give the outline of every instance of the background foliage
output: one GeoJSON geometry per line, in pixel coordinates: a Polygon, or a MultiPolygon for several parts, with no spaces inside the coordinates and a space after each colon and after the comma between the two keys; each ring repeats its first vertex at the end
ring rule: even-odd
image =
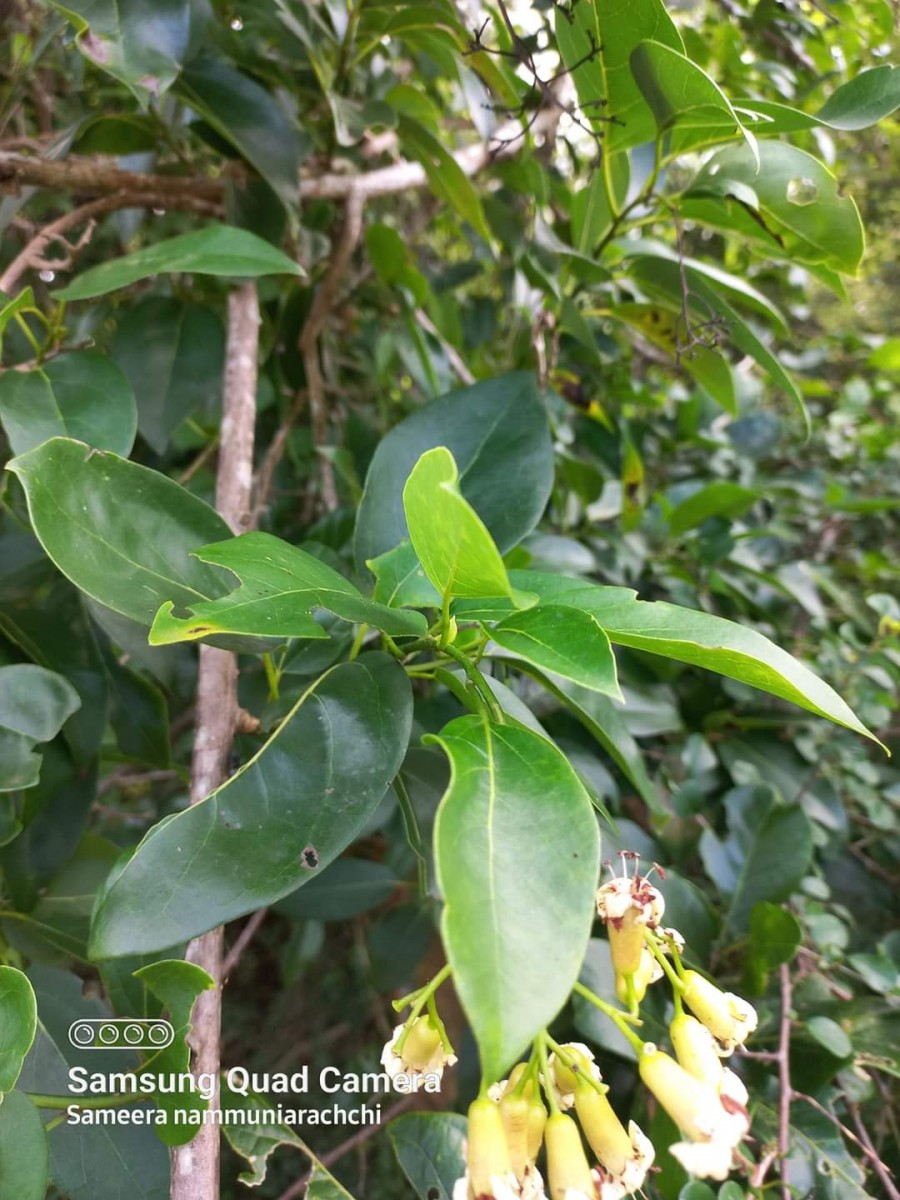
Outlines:
{"type": "MultiPolygon", "coordinates": [[[[780,1004],[790,1000],[792,1089],[787,1163],[724,1186],[720,1200],[764,1193],[786,1173],[794,1193],[841,1200],[888,1194],[882,1169],[897,1170],[898,773],[872,742],[730,678],[648,652],[645,644],[601,621],[521,671],[522,630],[497,598],[547,571],[666,600],[756,629],[815,669],[895,754],[898,680],[895,12],[888,2],[673,5],[674,25],[649,2],[596,29],[589,1],[511,6],[276,1],[37,5],[20,0],[2,7],[0,415],[7,459],[0,532],[0,956],[27,972],[37,996],[37,1037],[23,1067],[0,1043],[0,1196],[163,1197],[169,1188],[166,1149],[152,1131],[54,1128],[46,1139],[26,1094],[65,1091],[66,1028],[77,1015],[176,1013],[204,981],[156,966],[156,975],[131,976],[211,921],[273,905],[235,966],[225,995],[224,1062],[281,1070],[336,1061],[346,1070],[375,1070],[390,1001],[443,964],[437,885],[453,890],[453,866],[433,861],[431,830],[451,759],[472,751],[475,700],[451,658],[434,671],[413,672],[412,696],[381,650],[428,623],[412,611],[439,607],[442,530],[475,514],[453,491],[454,459],[477,516],[466,530],[467,578],[454,578],[458,622],[506,617],[484,662],[493,699],[521,721],[551,736],[574,773],[559,775],[553,796],[587,788],[601,819],[604,859],[631,848],[671,869],[663,886],[672,922],[688,936],[696,961],[752,996],[764,1018],[742,1068],[751,1090],[756,1164],[778,1145],[780,1004]],[[313,557],[285,564],[308,576],[284,628],[222,598],[238,585],[270,595],[276,575],[260,575],[266,543],[217,546],[229,533],[212,504],[225,354],[225,306],[232,276],[256,277],[262,310],[256,458],[258,538],[274,533],[313,557]],[[205,836],[201,811],[186,812],[197,659],[189,640],[221,632],[241,653],[240,702],[260,725],[241,734],[232,765],[247,764],[311,688],[316,706],[300,706],[278,740],[216,797],[223,828],[247,826],[241,856],[176,890],[175,843],[205,836]],[[341,181],[397,162],[422,163],[425,184],[372,193],[360,212],[341,181]],[[295,846],[297,812],[327,788],[354,795],[295,846]],[[337,749],[365,743],[369,790],[342,754],[324,765],[310,749],[329,722],[337,749]],[[82,202],[99,206],[16,268],[33,237],[82,202]],[[281,822],[252,829],[259,795],[284,793],[281,822]],[[23,175],[22,161],[85,165],[84,177],[23,175]],[[119,195],[105,173],[150,171],[155,181],[119,195]],[[301,889],[295,871],[308,840],[324,868],[301,889]],[[154,826],[158,831],[128,867],[118,858],[154,826]]],[[[332,1167],[361,1196],[447,1195],[457,1173],[462,1119],[410,1113],[332,1167]]],[[[592,1010],[564,1006],[552,1028],[560,1040],[579,1035],[602,1050],[605,1077],[660,1145],[666,1117],[643,1111],[627,1046],[592,1010]]],[[[283,1196],[307,1168],[286,1130],[228,1150],[222,1184],[227,1196],[245,1191],[236,1178],[277,1154],[258,1194],[283,1196]]],[[[461,1110],[477,1088],[477,1055],[466,1021],[455,1004],[441,1003],[462,1061],[446,1078],[442,1106],[461,1110]]],[[[670,1157],[647,1190],[655,1196],[706,1200],[670,1157]]],[[[475,1029],[502,1069],[519,1049],[512,1013],[500,1031],[475,1029]]],[[[28,995],[0,982],[20,1040],[34,1026],[28,995]]],[[[611,992],[605,946],[590,941],[582,978],[611,992]]],[[[556,822],[551,796],[537,813],[550,849],[556,822]]],[[[316,1166],[311,1196],[338,1194],[316,1166]]],[[[341,1138],[308,1138],[325,1159],[341,1138]]]]}

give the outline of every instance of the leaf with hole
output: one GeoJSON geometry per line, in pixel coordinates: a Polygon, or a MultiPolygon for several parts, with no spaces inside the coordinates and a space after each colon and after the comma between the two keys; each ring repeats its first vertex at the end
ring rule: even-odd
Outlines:
{"type": "Polygon", "coordinates": [[[354,585],[320,559],[268,533],[252,532],[193,551],[196,559],[228,570],[242,581],[239,589],[215,600],[182,603],[191,616],[177,617],[173,602],[165,603],[156,614],[148,639],[153,646],[225,634],[239,634],[272,638],[328,638],[328,632],[310,614],[315,610],[325,610],[351,622],[369,624],[393,636],[421,636],[427,631],[427,622],[421,613],[388,607],[365,598],[354,585]]]}
{"type": "Polygon", "coordinates": [[[411,686],[400,666],[383,654],[371,653],[330,670],[313,682],[272,736],[240,770],[209,797],[152,828],[129,861],[112,878],[97,907],[92,933],[92,957],[106,958],[165,949],[288,895],[327,867],[358,834],[376,808],[400,766],[408,744],[412,712],[411,686]]]}

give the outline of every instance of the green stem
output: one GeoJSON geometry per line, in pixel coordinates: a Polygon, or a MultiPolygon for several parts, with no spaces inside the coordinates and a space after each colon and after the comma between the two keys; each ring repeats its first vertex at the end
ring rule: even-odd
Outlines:
{"type": "Polygon", "coordinates": [[[273,660],[272,654],[267,652],[263,656],[263,663],[268,685],[268,698],[270,702],[278,701],[279,695],[280,673],[273,660]]]}
{"type": "Polygon", "coordinates": [[[500,724],[505,724],[505,719],[503,713],[494,695],[481,672],[469,656],[452,645],[448,644],[440,647],[442,651],[462,666],[467,676],[486,706],[487,712],[491,719],[500,724]]]}
{"type": "Polygon", "coordinates": [[[574,992],[590,1002],[612,1021],[626,1039],[639,1054],[642,1050],[643,1042],[631,1028],[629,1023],[641,1025],[641,1020],[617,1009],[603,1000],[583,984],[576,982],[573,988],[574,992]]]}
{"type": "Polygon", "coordinates": [[[392,1007],[398,1012],[422,998],[421,1008],[427,1000],[428,995],[433,994],[451,974],[451,966],[447,963],[431,980],[422,987],[411,992],[399,999],[392,1002],[392,1007]]]}
{"type": "Polygon", "coordinates": [[[368,624],[361,624],[358,629],[349,653],[348,661],[354,661],[357,657],[362,647],[369,628],[368,624]]]}
{"type": "Polygon", "coordinates": [[[542,1032],[535,1041],[544,1083],[544,1089],[551,1115],[551,1116],[560,1116],[560,1110],[555,1093],[550,1081],[550,1073],[547,1049],[546,1032],[542,1032]]]}
{"type": "Polygon", "coordinates": [[[36,1107],[41,1108],[64,1110],[72,1106],[82,1109],[98,1109],[123,1106],[131,1104],[148,1102],[152,1097],[144,1094],[138,1095],[131,1094],[125,1095],[121,1094],[83,1098],[56,1095],[38,1094],[26,1092],[27,1096],[36,1107]]]}
{"type": "Polygon", "coordinates": [[[427,872],[427,862],[424,852],[424,844],[417,818],[408,790],[402,776],[398,774],[394,780],[394,786],[400,807],[407,839],[417,859],[417,873],[419,893],[422,898],[426,897],[428,893],[427,872]]]}
{"type": "Polygon", "coordinates": [[[685,986],[674,970],[671,964],[659,945],[656,937],[651,930],[644,928],[644,941],[662,968],[673,988],[676,1010],[680,1011],[681,993],[685,986]]]}

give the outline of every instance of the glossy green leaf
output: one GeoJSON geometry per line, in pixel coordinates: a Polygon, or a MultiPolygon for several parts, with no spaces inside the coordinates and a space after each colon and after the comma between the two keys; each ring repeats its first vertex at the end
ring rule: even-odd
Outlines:
{"type": "Polygon", "coordinates": [[[145,103],[152,97],[158,97],[170,87],[180,71],[190,38],[190,5],[187,0],[105,0],[53,0],[53,5],[73,23],[78,34],[77,43],[84,57],[127,85],[136,96],[145,103]]]}
{"type": "Polygon", "coordinates": [[[543,512],[552,487],[553,461],[547,415],[533,374],[518,371],[454,391],[419,410],[394,427],[378,445],[368,473],[356,524],[355,551],[359,566],[398,546],[408,535],[402,497],[404,484],[422,453],[443,445],[452,453],[460,472],[460,490],[486,525],[502,554],[507,552],[535,527],[543,512]]]}
{"type": "Polygon", "coordinates": [[[14,967],[0,965],[0,1098],[14,1087],[35,1037],[37,1016],[36,1002],[33,989],[26,975],[14,967]]]}
{"type": "Polygon", "coordinates": [[[33,787],[38,781],[42,758],[33,751],[36,744],[48,742],[58,734],[63,725],[81,706],[81,699],[71,684],[59,674],[29,662],[0,667],[0,793],[33,787]]]}
{"type": "Polygon", "coordinates": [[[807,667],[755,630],[713,615],[662,602],[633,601],[606,606],[600,595],[593,602],[588,595],[580,601],[596,618],[614,643],[635,648],[715,671],[778,696],[876,741],[875,737],[860,721],[841,697],[807,667]]]}
{"type": "Polygon", "coordinates": [[[855,274],[864,251],[864,234],[858,211],[852,199],[839,193],[837,181],[828,169],[810,154],[786,143],[773,141],[759,144],[759,165],[746,147],[730,147],[718,152],[696,176],[687,196],[738,197],[758,212],[777,241],[784,255],[802,263],[822,265],[843,273],[855,274]]]}
{"type": "Polygon", "coordinates": [[[478,1042],[483,1074],[490,1079],[501,1078],[537,1032],[556,1017],[578,975],[590,932],[599,866],[599,834],[590,799],[567,760],[546,739],[518,726],[492,724],[473,715],[450,722],[436,739],[452,763],[451,782],[438,810],[434,836],[438,881],[445,903],[441,929],[456,988],[478,1042]]]}
{"type": "Polygon", "coordinates": [[[125,314],[119,323],[112,349],[112,356],[131,384],[137,404],[137,424],[141,435],[158,454],[165,453],[171,435],[196,409],[205,407],[221,393],[225,346],[224,329],[218,316],[209,309],[183,303],[173,298],[152,296],[141,300],[125,314]]]}
{"type": "Polygon", "coordinates": [[[388,1127],[388,1135],[401,1168],[420,1200],[452,1200],[455,1182],[465,1173],[465,1143],[467,1123],[465,1117],[456,1113],[407,1113],[393,1120],[388,1127]]]}
{"type": "Polygon", "coordinates": [[[475,597],[511,595],[511,585],[500,553],[483,521],[458,488],[459,473],[453,455],[446,447],[437,447],[421,455],[404,486],[403,503],[411,542],[426,575],[441,596],[475,597]]]}
{"type": "Polygon", "coordinates": [[[780,965],[791,961],[802,941],[803,931],[798,919],[786,909],[766,901],[759,901],[750,910],[748,949],[744,961],[743,979],[745,985],[753,995],[763,995],[770,972],[780,965]]]}
{"type": "Polygon", "coordinates": [[[231,633],[269,637],[327,638],[329,633],[309,614],[316,609],[324,609],[348,621],[370,624],[394,636],[425,634],[428,626],[423,614],[390,608],[366,599],[349,581],[318,558],[267,533],[252,532],[193,551],[200,561],[227,569],[242,581],[239,589],[216,600],[185,604],[192,616],[176,617],[171,601],[163,605],[155,617],[149,636],[151,645],[202,639],[216,634],[231,633]]]}
{"type": "Polygon", "coordinates": [[[614,655],[608,637],[593,616],[575,609],[549,604],[540,604],[508,617],[490,629],[490,635],[495,642],[544,670],[554,673],[592,690],[621,700],[614,655]]]}
{"type": "Polygon", "coordinates": [[[8,371],[0,375],[0,418],[13,452],[22,455],[52,437],[71,437],[94,447],[127,456],[132,448],[137,424],[137,408],[128,381],[111,359],[94,351],[87,350],[62,354],[27,372],[8,371]]]}
{"type": "Polygon", "coordinates": [[[649,40],[683,54],[685,45],[661,0],[586,0],[566,8],[557,8],[555,26],[558,45],[564,64],[572,75],[584,115],[604,136],[606,150],[622,150],[654,140],[657,122],[631,71],[631,56],[639,44],[649,40]]]}
{"type": "Polygon", "coordinates": [[[180,606],[221,594],[226,589],[220,573],[191,555],[197,547],[233,536],[230,529],[214,510],[164,475],[109,453],[93,451],[78,441],[54,439],[7,464],[24,485],[34,531],[52,561],[81,591],[117,613],[149,626],[160,605],[169,600],[180,606]],[[59,479],[66,479],[66,489],[59,488],[59,479]]]}
{"type": "MultiPolygon", "coordinates": [[[[213,979],[196,964],[182,960],[162,960],[141,968],[133,973],[161,1003],[174,1030],[174,1039],[166,1048],[150,1055],[142,1066],[160,1078],[185,1076],[190,1070],[191,1052],[187,1039],[191,1031],[191,1013],[200,993],[215,986],[213,979]]],[[[156,1105],[169,1115],[168,1123],[154,1127],[157,1134],[165,1144],[172,1146],[186,1144],[196,1135],[197,1127],[188,1123],[176,1123],[173,1114],[178,1110],[202,1112],[208,1108],[208,1103],[198,1092],[182,1093],[158,1091],[154,1095],[156,1105]]]]}
{"type": "Polygon", "coordinates": [[[875,125],[900,107],[900,69],[892,64],[883,64],[862,72],[835,90],[815,115],[780,103],[753,99],[741,100],[735,103],[747,121],[755,120],[752,127],[761,135],[767,137],[821,126],[839,131],[854,132],[875,125]]]}
{"type": "Polygon", "coordinates": [[[407,116],[401,115],[399,119],[398,130],[401,141],[412,155],[421,162],[433,191],[448,204],[486,241],[491,241],[491,234],[485,218],[480,197],[469,178],[443,143],[421,124],[407,116]]]}
{"type": "Polygon", "coordinates": [[[656,41],[641,41],[631,54],[630,63],[633,76],[656,121],[659,135],[669,135],[668,146],[674,155],[717,142],[745,138],[752,154],[756,146],[744,129],[740,118],[721,89],[703,70],[677,49],[656,41]]]}
{"type": "Polygon", "coordinates": [[[307,884],[277,903],[277,911],[296,918],[311,918],[324,921],[347,920],[371,909],[385,901],[404,884],[387,864],[344,855],[307,884]]]}
{"type": "Polygon", "coordinates": [[[92,936],[92,955],[100,959],[163,949],[282,898],[324,869],[353,840],[376,808],[406,753],[411,719],[411,690],[407,678],[396,662],[380,654],[367,654],[318,678],[258,753],[208,798],[153,828],[111,884],[98,906],[92,936]]]}
{"type": "Polygon", "coordinates": [[[247,230],[211,223],[198,230],[154,243],[124,256],[88,269],[55,294],[56,298],[68,301],[92,298],[127,286],[142,279],[168,273],[185,273],[242,278],[257,278],[269,275],[285,274],[303,277],[305,273],[299,265],[282,252],[247,230]]]}
{"type": "Polygon", "coordinates": [[[673,507],[667,517],[671,534],[678,536],[696,527],[709,518],[718,516],[731,517],[739,516],[749,509],[759,498],[758,492],[723,479],[703,486],[673,507]]]}
{"type": "Polygon", "coordinates": [[[44,1200],[48,1184],[49,1154],[46,1133],[38,1110],[24,1092],[16,1091],[5,1097],[0,1107],[0,1200],[44,1200]]]}
{"type": "Polygon", "coordinates": [[[223,60],[204,55],[190,62],[179,77],[173,90],[191,109],[237,149],[250,165],[256,169],[286,206],[296,205],[299,197],[299,171],[301,159],[301,147],[297,129],[288,119],[273,95],[253,79],[223,60]]]}

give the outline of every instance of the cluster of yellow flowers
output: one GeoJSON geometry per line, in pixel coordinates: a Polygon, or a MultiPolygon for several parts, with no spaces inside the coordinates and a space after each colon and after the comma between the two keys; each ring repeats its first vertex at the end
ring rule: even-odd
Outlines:
{"type": "MultiPolygon", "coordinates": [[[[641,1080],[678,1127],[683,1138],[668,1149],[692,1176],[724,1181],[734,1164],[736,1151],[749,1130],[748,1094],[740,1078],[722,1063],[757,1028],[755,1009],[739,996],[725,992],[681,962],[683,940],[677,931],[661,927],[665,904],[660,891],[638,872],[636,855],[627,854],[635,869],[600,887],[596,899],[598,914],[607,926],[620,1009],[578,984],[575,991],[609,1016],[634,1048],[641,1080]],[[666,976],[672,987],[674,1014],[669,1030],[674,1056],[638,1036],[640,1004],[651,984],[666,976]]],[[[626,1127],[615,1114],[592,1051],[580,1043],[558,1045],[545,1031],[536,1038],[528,1061],[517,1064],[507,1079],[487,1087],[469,1109],[465,1175],[456,1182],[452,1200],[548,1200],[537,1161],[543,1146],[550,1200],[620,1200],[641,1191],[654,1160],[654,1146],[633,1120],[626,1127]],[[589,1162],[585,1141],[595,1161],[589,1162]]],[[[382,1058],[388,1068],[439,1071],[456,1060],[433,1009],[433,991],[428,991],[430,1016],[414,1017],[397,1029],[382,1058]]]]}

